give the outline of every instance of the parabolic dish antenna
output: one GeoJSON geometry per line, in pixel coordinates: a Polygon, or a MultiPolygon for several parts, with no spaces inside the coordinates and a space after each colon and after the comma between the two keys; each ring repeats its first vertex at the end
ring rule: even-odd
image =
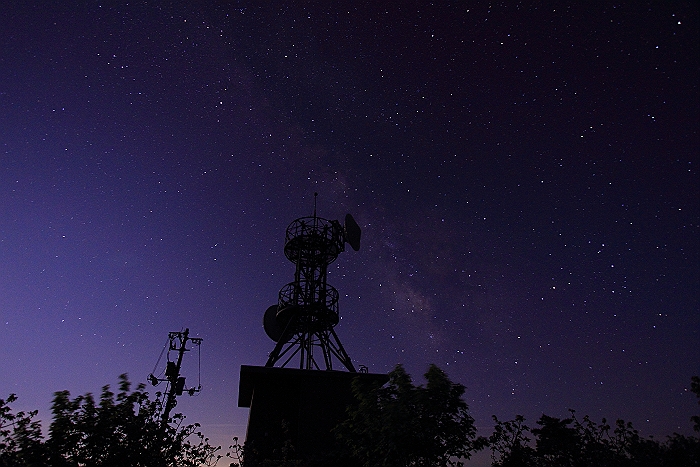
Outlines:
{"type": "Polygon", "coordinates": [[[357,252],[360,248],[361,230],[359,226],[352,216],[351,214],[346,214],[345,219],[344,227],[345,241],[357,252]]]}
{"type": "Polygon", "coordinates": [[[264,329],[266,333],[273,341],[278,342],[282,337],[284,330],[279,324],[277,320],[278,305],[276,304],[269,307],[266,311],[264,315],[263,323],[264,329]]]}

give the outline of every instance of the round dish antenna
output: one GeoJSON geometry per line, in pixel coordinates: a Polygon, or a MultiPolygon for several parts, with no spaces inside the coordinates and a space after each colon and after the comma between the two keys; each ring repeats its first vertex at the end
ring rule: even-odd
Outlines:
{"type": "Polygon", "coordinates": [[[275,342],[279,342],[282,337],[284,330],[277,320],[278,305],[276,304],[269,307],[266,311],[264,315],[263,323],[264,329],[267,335],[275,342]]]}
{"type": "Polygon", "coordinates": [[[346,214],[345,218],[344,227],[344,238],[347,243],[357,252],[360,248],[361,230],[359,226],[351,214],[346,214]]]}

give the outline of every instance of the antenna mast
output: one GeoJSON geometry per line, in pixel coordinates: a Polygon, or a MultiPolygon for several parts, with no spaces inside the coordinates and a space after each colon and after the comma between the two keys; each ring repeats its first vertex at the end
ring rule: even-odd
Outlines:
{"type": "Polygon", "coordinates": [[[296,265],[294,281],[286,285],[280,290],[277,304],[269,307],[264,316],[265,331],[277,344],[269,356],[266,366],[271,367],[280,362],[283,368],[297,356],[300,369],[333,369],[333,359],[338,360],[349,372],[356,372],[351,360],[341,343],[334,329],[339,321],[338,301],[339,295],[337,290],[327,282],[327,268],[345,249],[345,242],[349,243],[355,250],[359,249],[360,229],[350,214],[346,216],[344,225],[317,216],[316,201],[318,193],[314,193],[314,208],[313,217],[303,217],[295,220],[287,227],[284,251],[287,258],[296,265]]]}

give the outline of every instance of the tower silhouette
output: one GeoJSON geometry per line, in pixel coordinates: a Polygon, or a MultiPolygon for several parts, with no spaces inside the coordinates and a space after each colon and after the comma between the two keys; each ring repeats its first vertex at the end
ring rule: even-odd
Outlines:
{"type": "Polygon", "coordinates": [[[333,369],[333,361],[337,360],[350,372],[356,371],[349,356],[343,347],[334,329],[339,321],[338,291],[327,282],[327,268],[345,248],[345,243],[349,243],[355,251],[359,250],[361,230],[351,215],[347,213],[343,226],[339,221],[323,219],[317,216],[315,202],[313,217],[303,217],[295,220],[287,227],[284,251],[287,258],[296,265],[294,281],[285,285],[279,292],[278,303],[269,307],[265,313],[263,322],[266,333],[276,344],[265,366],[271,367],[279,363],[283,368],[297,357],[300,369],[333,369]]]}
{"type": "Polygon", "coordinates": [[[343,223],[318,217],[316,211],[316,196],[315,192],[313,216],[297,218],[287,227],[284,251],[286,257],[295,264],[294,280],[281,288],[277,303],[267,308],[264,314],[263,325],[265,332],[276,343],[264,367],[241,365],[237,406],[250,408],[246,437],[245,462],[247,466],[266,465],[291,444],[296,457],[304,461],[306,465],[337,465],[327,459],[337,453],[332,429],[346,417],[346,408],[353,403],[352,381],[359,378],[366,383],[384,384],[388,379],[388,375],[368,373],[362,366],[358,373],[333,328],[339,323],[338,291],[326,281],[328,265],[334,262],[348,243],[356,252],[360,247],[361,229],[350,214],[346,215],[343,223]],[[336,371],[339,363],[347,371],[336,371]]]}

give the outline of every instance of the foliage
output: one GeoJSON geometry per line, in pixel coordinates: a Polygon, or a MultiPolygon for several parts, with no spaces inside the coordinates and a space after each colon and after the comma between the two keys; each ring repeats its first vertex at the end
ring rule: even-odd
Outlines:
{"type": "Polygon", "coordinates": [[[534,449],[529,446],[530,439],[527,435],[531,430],[525,423],[525,418],[521,415],[516,415],[515,420],[502,422],[494,415],[493,418],[495,425],[493,434],[489,437],[488,442],[492,452],[493,465],[503,467],[514,467],[519,466],[526,467],[532,465],[530,461],[533,457],[534,453],[534,449]]]}
{"type": "MultiPolygon", "coordinates": [[[[700,439],[675,433],[662,441],[642,437],[632,424],[618,419],[613,427],[603,419],[600,425],[586,416],[579,420],[572,409],[571,416],[563,419],[542,415],[531,429],[521,414],[509,421],[502,421],[494,416],[495,429],[488,439],[477,437],[474,422],[462,397],[465,387],[451,382],[443,371],[432,364],[425,376],[426,386],[416,386],[400,364],[389,375],[389,382],[383,386],[358,379],[352,384],[356,403],[348,409],[348,418],[334,429],[341,451],[328,454],[333,458],[298,460],[285,431],[281,430],[279,448],[263,459],[250,447],[239,446],[236,438],[227,457],[233,458],[232,467],[244,467],[244,452],[260,467],[292,467],[318,465],[352,465],[394,467],[460,466],[474,452],[488,445],[491,450],[493,467],[676,467],[700,465],[700,439]]],[[[13,412],[10,406],[18,399],[13,393],[0,401],[0,467],[76,467],[81,466],[118,467],[194,467],[214,465],[221,457],[199,430],[199,424],[186,425],[182,414],[174,415],[164,427],[161,422],[162,394],[151,400],[142,383],[133,391],[126,375],[121,375],[117,395],[104,385],[98,401],[89,393],[72,399],[68,391],[55,392],[52,408],[52,420],[45,440],[35,412],[13,412]]],[[[690,390],[700,399],[700,378],[693,376],[690,390]]],[[[690,417],[696,431],[700,431],[700,415],[690,417]]]]}
{"type": "Polygon", "coordinates": [[[163,426],[160,417],[162,410],[161,397],[151,400],[142,383],[133,391],[126,375],[120,375],[119,393],[115,396],[108,386],[104,386],[98,402],[90,393],[71,399],[68,391],[55,392],[52,408],[53,417],[48,432],[48,438],[43,440],[39,423],[31,420],[37,412],[13,414],[7,405],[15,400],[12,394],[7,402],[0,400],[0,466],[25,466],[33,464],[54,467],[102,466],[167,467],[193,467],[213,464],[221,457],[216,455],[217,448],[210,446],[207,439],[198,430],[199,424],[185,425],[183,415],[179,414],[172,417],[169,423],[163,426]]]}
{"type": "Polygon", "coordinates": [[[603,419],[601,424],[594,423],[587,415],[580,422],[572,409],[570,418],[562,419],[542,415],[537,422],[538,428],[530,429],[525,423],[525,418],[519,415],[514,420],[503,422],[494,417],[496,425],[489,441],[492,452],[492,466],[497,467],[519,466],[530,467],[598,467],[694,466],[700,464],[700,439],[675,434],[667,438],[666,442],[642,438],[631,423],[618,420],[613,428],[603,419]],[[534,435],[535,447],[531,447],[529,434],[534,435]]]}
{"type": "Polygon", "coordinates": [[[240,445],[237,437],[233,437],[233,444],[229,447],[230,451],[225,455],[235,461],[230,463],[230,467],[245,467],[248,465],[254,465],[257,467],[300,467],[307,464],[301,460],[296,458],[293,446],[289,439],[284,440],[279,447],[279,449],[275,449],[271,454],[262,458],[254,448],[248,445],[240,445]],[[247,458],[247,463],[242,459],[247,458]]]}
{"type": "Polygon", "coordinates": [[[15,394],[10,394],[7,399],[0,399],[0,466],[7,467],[40,465],[44,457],[41,429],[40,423],[32,419],[37,415],[37,410],[28,413],[21,411],[14,414],[9,406],[18,399],[15,394]]]}
{"type": "Polygon", "coordinates": [[[336,435],[352,457],[365,467],[383,466],[388,467],[411,466],[455,466],[464,465],[459,459],[468,459],[474,451],[480,448],[485,440],[477,438],[474,420],[469,414],[467,404],[461,399],[466,387],[450,381],[446,374],[435,365],[431,365],[425,375],[427,386],[415,386],[402,366],[398,365],[389,375],[389,382],[384,386],[362,382],[358,379],[353,384],[353,391],[358,404],[348,409],[348,419],[336,428],[336,435]]]}

